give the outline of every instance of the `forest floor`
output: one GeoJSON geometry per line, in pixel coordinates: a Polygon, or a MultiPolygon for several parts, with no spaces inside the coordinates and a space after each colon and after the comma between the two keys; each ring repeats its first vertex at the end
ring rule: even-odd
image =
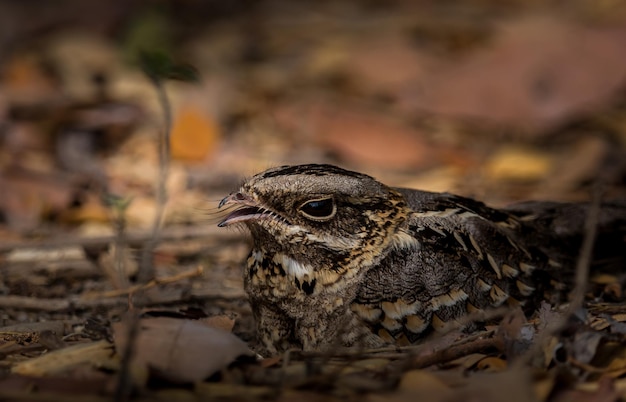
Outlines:
{"type": "Polygon", "coordinates": [[[338,350],[322,353],[294,351],[263,359],[253,354],[254,325],[242,283],[241,267],[251,245],[245,232],[216,227],[222,216],[216,204],[248,176],[272,166],[301,163],[331,163],[370,174],[388,185],[457,193],[499,206],[522,200],[587,201],[600,192],[603,199],[626,198],[626,5],[618,1],[391,1],[127,2],[65,0],[0,3],[0,399],[15,401],[196,400],[275,400],[462,401],[626,401],[626,312],[623,275],[597,275],[590,279],[583,308],[544,305],[531,318],[510,311],[477,333],[450,331],[416,345],[372,350],[338,350]],[[192,65],[200,77],[197,82],[151,80],[137,63],[141,50],[166,55],[175,65],[192,65]],[[159,147],[168,119],[158,96],[166,94],[172,115],[171,150],[165,177],[159,147]],[[154,225],[162,206],[159,180],[163,178],[167,196],[162,224],[154,225]]]}

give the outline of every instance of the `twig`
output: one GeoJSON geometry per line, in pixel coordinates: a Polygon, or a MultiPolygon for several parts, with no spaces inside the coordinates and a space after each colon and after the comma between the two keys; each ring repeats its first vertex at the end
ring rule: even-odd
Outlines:
{"type": "Polygon", "coordinates": [[[576,267],[575,286],[572,294],[572,298],[567,311],[568,318],[583,306],[586,290],[588,285],[589,269],[593,255],[593,249],[597,233],[597,229],[600,213],[602,193],[598,185],[593,192],[591,204],[588,209],[584,228],[585,230],[582,244],[576,267]]]}
{"type": "Polygon", "coordinates": [[[128,341],[122,351],[121,356],[120,369],[118,375],[118,380],[115,392],[115,401],[129,401],[133,383],[131,373],[131,362],[133,354],[135,341],[139,332],[139,313],[135,310],[130,310],[127,316],[127,334],[126,334],[128,341]]]}
{"type": "MultiPolygon", "coordinates": [[[[344,348],[332,351],[330,357],[335,358],[373,357],[400,358],[406,358],[408,353],[413,356],[426,355],[425,351],[429,349],[434,349],[440,346],[440,338],[419,344],[404,346],[389,346],[377,348],[365,349],[344,348]]],[[[452,344],[450,348],[456,347],[461,348],[465,345],[473,343],[486,338],[484,337],[490,337],[496,332],[493,330],[488,330],[460,339],[452,344]]],[[[285,357],[289,354],[304,358],[322,358],[330,356],[328,351],[305,351],[293,349],[286,352],[285,357]]]]}
{"type": "Polygon", "coordinates": [[[451,346],[451,347],[436,351],[430,354],[422,355],[414,357],[408,364],[409,368],[414,369],[423,368],[438,364],[442,364],[475,353],[484,352],[495,349],[500,351],[504,348],[501,339],[494,337],[485,339],[477,339],[473,341],[451,346]]]}
{"type": "Polygon", "coordinates": [[[157,244],[162,226],[165,208],[167,201],[167,191],[166,186],[169,169],[170,159],[170,136],[172,124],[171,107],[167,94],[163,85],[163,81],[157,77],[152,77],[152,82],[155,87],[161,109],[164,115],[164,125],[163,129],[159,130],[158,148],[159,160],[159,174],[157,182],[156,201],[156,209],[150,238],[144,247],[138,274],[138,283],[144,283],[153,278],[154,272],[152,261],[152,253],[157,244]]]}
{"type": "MultiPolygon", "coordinates": [[[[3,242],[0,246],[0,253],[14,250],[35,248],[40,249],[52,249],[70,246],[81,246],[85,247],[96,246],[104,246],[115,242],[117,236],[80,237],[62,234],[64,235],[40,240],[30,240],[11,242],[3,242]]],[[[198,238],[218,237],[228,239],[240,239],[236,232],[220,230],[214,225],[197,227],[183,226],[175,226],[163,229],[159,237],[158,241],[179,241],[198,238]]],[[[151,234],[144,231],[127,231],[126,236],[126,244],[132,246],[139,246],[147,242],[151,239],[151,234]]]]}
{"type": "Polygon", "coordinates": [[[0,296],[0,308],[2,310],[11,308],[23,310],[34,310],[50,312],[66,311],[72,307],[72,303],[68,298],[58,299],[46,299],[22,296],[10,295],[0,296]]]}
{"type": "Polygon", "coordinates": [[[183,279],[189,278],[202,275],[203,271],[203,267],[199,266],[197,267],[180,273],[175,275],[163,278],[156,278],[144,284],[139,284],[128,287],[124,289],[118,289],[102,292],[92,293],[84,297],[85,300],[94,299],[117,297],[124,295],[131,295],[139,291],[144,291],[158,285],[173,283],[183,279]]]}
{"type": "MultiPolygon", "coordinates": [[[[164,126],[160,132],[158,144],[159,152],[159,173],[156,197],[157,205],[150,239],[144,246],[137,276],[139,285],[143,284],[154,277],[153,258],[153,252],[158,242],[159,235],[162,225],[167,196],[166,185],[169,167],[170,153],[170,136],[172,123],[171,108],[163,83],[162,77],[147,74],[155,87],[164,117],[164,126]]],[[[130,364],[139,328],[139,314],[135,312],[130,315],[128,323],[127,342],[123,350],[118,383],[116,388],[115,399],[119,401],[129,401],[132,388],[132,379],[130,369],[130,364]]]]}
{"type": "MultiPolygon", "coordinates": [[[[121,296],[115,297],[112,296],[98,299],[92,298],[90,293],[78,296],[73,296],[65,298],[40,298],[11,295],[0,295],[0,310],[10,309],[49,312],[62,312],[78,310],[91,310],[99,308],[108,308],[128,306],[128,297],[121,296]]],[[[183,303],[190,300],[196,300],[215,298],[232,300],[241,299],[245,296],[241,293],[236,292],[224,293],[224,294],[216,292],[215,294],[208,294],[206,293],[199,295],[192,293],[186,298],[173,301],[153,300],[138,300],[134,301],[135,307],[144,307],[154,305],[162,305],[166,303],[183,303]]]]}
{"type": "Polygon", "coordinates": [[[128,276],[126,274],[126,266],[124,258],[124,252],[127,246],[126,235],[126,212],[129,202],[122,200],[117,200],[110,204],[115,216],[113,223],[115,235],[115,239],[113,243],[113,269],[109,268],[107,264],[98,264],[109,278],[112,285],[118,289],[121,289],[129,286],[128,276]]]}

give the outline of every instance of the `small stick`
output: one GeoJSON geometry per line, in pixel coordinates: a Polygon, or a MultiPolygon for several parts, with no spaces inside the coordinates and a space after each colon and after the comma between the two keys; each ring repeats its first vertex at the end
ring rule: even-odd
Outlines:
{"type": "MultiPolygon", "coordinates": [[[[55,237],[41,240],[29,240],[9,242],[3,242],[0,246],[0,253],[6,252],[19,249],[29,249],[33,248],[52,249],[70,246],[81,246],[85,247],[94,246],[106,246],[116,241],[116,235],[90,237],[66,236],[64,235],[55,237]]],[[[211,226],[194,227],[184,226],[176,226],[165,228],[159,236],[159,241],[179,241],[197,238],[214,237],[233,239],[238,239],[234,232],[221,230],[218,230],[217,226],[211,226]]],[[[125,244],[133,246],[138,246],[150,241],[152,234],[144,231],[128,231],[125,237],[125,244]]]]}
{"type": "Polygon", "coordinates": [[[436,351],[430,354],[415,356],[408,364],[409,368],[416,369],[425,368],[437,364],[443,364],[474,353],[479,353],[494,349],[501,351],[503,348],[502,340],[496,337],[491,338],[481,339],[477,339],[471,342],[467,342],[462,344],[453,345],[447,348],[436,351]]]}
{"type": "Polygon", "coordinates": [[[84,296],[82,298],[87,300],[92,299],[118,297],[124,295],[131,295],[138,291],[143,291],[158,285],[173,283],[183,279],[189,278],[202,275],[203,271],[202,265],[197,267],[177,274],[172,276],[161,278],[155,278],[144,284],[138,284],[122,289],[117,289],[108,291],[92,293],[84,296]]]}

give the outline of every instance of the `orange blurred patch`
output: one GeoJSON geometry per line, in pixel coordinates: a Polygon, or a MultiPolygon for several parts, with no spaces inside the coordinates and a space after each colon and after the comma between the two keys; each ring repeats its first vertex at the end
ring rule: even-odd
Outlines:
{"type": "Polygon", "coordinates": [[[204,160],[213,152],[218,142],[220,132],[217,124],[212,117],[192,106],[184,106],[175,117],[171,135],[171,154],[173,158],[192,162],[196,162],[204,160]]]}

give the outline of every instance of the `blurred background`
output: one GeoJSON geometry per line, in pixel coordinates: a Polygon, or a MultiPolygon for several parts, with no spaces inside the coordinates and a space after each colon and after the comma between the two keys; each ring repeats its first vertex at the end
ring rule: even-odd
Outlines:
{"type": "Polygon", "coordinates": [[[624,196],[626,173],[626,4],[617,0],[525,1],[468,0],[462,1],[289,1],[285,0],[205,1],[195,0],[163,1],[2,0],[0,8],[0,242],[64,231],[91,233],[109,225],[112,213],[102,203],[103,192],[132,200],[126,212],[129,228],[149,228],[155,212],[155,186],[158,175],[157,137],[164,124],[156,90],[137,65],[139,51],[161,51],[175,62],[193,65],[201,79],[195,83],[168,81],[165,86],[172,104],[173,123],[166,223],[214,225],[207,211],[245,177],[279,164],[331,163],[371,174],[390,185],[459,193],[499,205],[523,199],[587,200],[594,182],[603,184],[607,198],[624,196]]]}
{"type": "MultiPolygon", "coordinates": [[[[626,198],[626,2],[620,0],[0,0],[0,388],[11,400],[33,399],[17,393],[34,391],[37,398],[64,399],[56,394],[45,396],[50,387],[95,394],[94,379],[111,393],[113,368],[109,343],[97,359],[81,352],[83,362],[67,370],[68,376],[50,378],[47,383],[13,382],[14,361],[30,364],[29,356],[48,356],[53,362],[48,372],[57,375],[62,360],[47,352],[79,342],[121,338],[110,322],[119,322],[129,312],[196,319],[210,317],[246,342],[254,340],[253,318],[243,288],[241,268],[250,249],[243,230],[226,229],[215,226],[223,215],[216,203],[240,184],[242,179],[278,164],[329,163],[370,174],[390,185],[470,195],[497,207],[520,200],[588,201],[596,187],[605,199],[626,198]],[[151,232],[159,209],[159,134],[163,132],[168,113],[158,103],[162,94],[141,68],[138,54],[160,55],[161,65],[192,66],[199,76],[197,82],[161,81],[172,107],[171,161],[167,180],[168,201],[161,230],[151,232]]],[[[422,400],[441,389],[444,377],[459,392],[459,398],[443,392],[440,400],[616,400],[616,390],[624,390],[623,306],[609,305],[589,316],[591,327],[606,334],[589,331],[585,322],[545,342],[545,376],[538,371],[507,371],[506,376],[468,376],[470,366],[487,372],[506,369],[503,358],[474,353],[457,365],[458,377],[421,376],[425,371],[408,371],[395,400],[422,400]],[[559,394],[577,378],[599,382],[598,394],[559,394]],[[537,398],[523,399],[537,389],[537,398]]],[[[297,388],[331,392],[330,383],[358,393],[332,391],[335,398],[362,398],[364,390],[388,389],[404,365],[389,364],[380,354],[359,371],[342,371],[355,366],[329,366],[329,372],[298,360],[297,355],[262,367],[282,367],[273,380],[256,382],[256,371],[220,377],[225,383],[253,379],[251,384],[272,384],[266,388],[274,395],[288,381],[287,373],[314,373],[320,384],[297,381],[297,388]]],[[[217,361],[212,349],[186,344],[187,352],[150,343],[142,353],[197,356],[197,361],[217,361]]],[[[528,333],[519,320],[504,320],[505,345],[528,345],[528,333]]],[[[606,276],[595,285],[604,298],[594,300],[623,300],[622,286],[618,277],[606,276]]],[[[247,391],[205,391],[208,398],[232,394],[239,399],[266,398],[247,391]]],[[[553,313],[543,307],[539,322],[554,322],[553,313]]],[[[284,394],[285,400],[306,400],[301,394],[284,394]]],[[[442,337],[445,349],[454,338],[442,337]]]]}

